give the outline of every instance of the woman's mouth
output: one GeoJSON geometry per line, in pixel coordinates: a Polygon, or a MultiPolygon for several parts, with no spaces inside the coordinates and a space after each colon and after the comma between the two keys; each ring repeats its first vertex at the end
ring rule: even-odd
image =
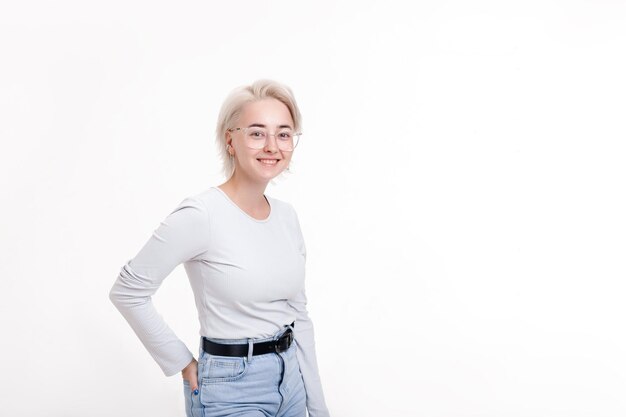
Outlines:
{"type": "Polygon", "coordinates": [[[278,160],[276,159],[256,159],[260,162],[265,165],[272,166],[277,164],[278,162],[278,160]]]}

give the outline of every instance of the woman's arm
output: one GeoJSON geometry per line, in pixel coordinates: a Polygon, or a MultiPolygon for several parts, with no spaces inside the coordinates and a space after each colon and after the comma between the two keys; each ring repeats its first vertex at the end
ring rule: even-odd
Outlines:
{"type": "MultiPolygon", "coordinates": [[[[287,301],[296,312],[296,322],[294,326],[294,337],[297,349],[296,352],[305,387],[307,399],[306,400],[309,417],[329,417],[330,415],[326,405],[318,368],[315,344],[314,325],[308,314],[306,291],[304,287],[294,299],[287,301]]],[[[299,250],[306,263],[306,247],[296,212],[294,211],[299,250]]]]}
{"type": "Polygon", "coordinates": [[[302,375],[305,387],[307,399],[306,400],[309,417],[329,417],[330,415],[326,405],[318,368],[316,354],[313,323],[309,317],[306,308],[307,298],[303,289],[297,297],[289,302],[297,313],[297,317],[294,327],[294,337],[297,349],[296,354],[302,375]]]}
{"type": "Polygon", "coordinates": [[[157,290],[163,281],[177,265],[194,258],[206,250],[209,236],[208,213],[204,204],[193,198],[185,198],[160,224],[135,257],[127,262],[122,268],[109,294],[110,299],[126,320],[166,376],[171,376],[185,368],[193,359],[193,355],[185,345],[168,326],[153,306],[151,297],[157,290]]]}

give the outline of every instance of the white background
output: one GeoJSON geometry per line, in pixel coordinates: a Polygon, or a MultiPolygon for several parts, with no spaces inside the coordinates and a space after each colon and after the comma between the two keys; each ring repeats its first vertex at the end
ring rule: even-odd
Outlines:
{"type": "MultiPolygon", "coordinates": [[[[625,1],[432,1],[418,2],[297,2],[179,2],[145,1],[3,2],[0,8],[0,180],[1,184],[0,413],[4,416],[182,416],[184,411],[181,376],[166,379],[107,296],[122,265],[135,255],[162,219],[186,196],[222,182],[213,133],[220,104],[230,90],[259,78],[274,78],[292,87],[304,115],[304,136],[293,158],[293,175],[268,186],[267,194],[291,202],[298,211],[307,245],[307,288],[310,314],[315,324],[318,359],[327,402],[333,416],[522,417],[622,416],[626,414],[625,256],[626,10],[625,1]]],[[[166,280],[154,299],[158,310],[194,353],[197,349],[198,326],[192,293],[181,265],[166,280]]]]}

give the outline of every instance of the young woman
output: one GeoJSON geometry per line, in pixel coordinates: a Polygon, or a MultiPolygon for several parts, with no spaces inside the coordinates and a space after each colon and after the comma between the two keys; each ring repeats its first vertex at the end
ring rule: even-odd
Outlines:
{"type": "Polygon", "coordinates": [[[287,169],[300,136],[301,115],[290,88],[270,80],[259,80],[251,85],[235,89],[223,103],[216,131],[227,181],[184,199],[161,223],[136,256],[123,266],[110,292],[110,298],[167,377],[182,372],[187,416],[269,416],[302,417],[329,417],[318,372],[313,325],[306,310],[305,277],[306,250],[297,215],[291,204],[263,194],[269,182],[287,169]],[[193,291],[200,324],[199,354],[197,359],[161,318],[151,303],[151,297],[174,268],[183,263],[193,291]]]}

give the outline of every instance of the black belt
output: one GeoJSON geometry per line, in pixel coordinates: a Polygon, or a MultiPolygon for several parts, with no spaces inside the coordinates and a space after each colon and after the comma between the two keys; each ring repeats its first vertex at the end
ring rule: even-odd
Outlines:
{"type": "MultiPolygon", "coordinates": [[[[294,338],[292,329],[288,328],[277,340],[253,343],[253,356],[270,353],[279,353],[288,349],[291,345],[294,338]]],[[[210,354],[224,356],[237,356],[241,357],[248,356],[249,344],[222,344],[211,341],[203,337],[203,350],[210,354]]],[[[294,327],[295,325],[295,321],[289,326],[294,327]]]]}

